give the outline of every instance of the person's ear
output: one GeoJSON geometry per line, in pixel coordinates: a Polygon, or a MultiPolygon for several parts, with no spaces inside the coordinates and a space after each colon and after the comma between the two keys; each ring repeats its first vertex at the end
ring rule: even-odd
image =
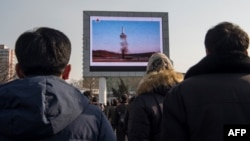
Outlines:
{"type": "Polygon", "coordinates": [[[71,69],[71,65],[69,63],[64,69],[63,73],[62,74],[62,79],[66,80],[70,78],[69,77],[71,69]]]}
{"type": "Polygon", "coordinates": [[[15,70],[18,77],[20,78],[24,78],[25,76],[22,70],[21,69],[19,64],[17,63],[15,66],[15,70]]]}

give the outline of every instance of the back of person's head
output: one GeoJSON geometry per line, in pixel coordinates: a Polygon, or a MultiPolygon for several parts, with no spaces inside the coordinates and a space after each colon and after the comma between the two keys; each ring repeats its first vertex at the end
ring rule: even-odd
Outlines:
{"type": "Polygon", "coordinates": [[[113,99],[111,102],[112,107],[113,106],[117,106],[118,104],[118,100],[117,99],[113,99]]]}
{"type": "Polygon", "coordinates": [[[158,72],[164,70],[172,70],[174,69],[172,64],[170,60],[165,54],[161,53],[154,53],[149,59],[146,72],[147,74],[153,72],[158,72]]]}
{"type": "Polygon", "coordinates": [[[234,24],[229,22],[222,22],[207,31],[207,33],[205,37],[205,45],[207,52],[207,54],[225,54],[235,52],[242,52],[246,53],[249,45],[249,39],[248,34],[237,25],[234,24]]]}
{"type": "Polygon", "coordinates": [[[98,98],[96,96],[92,98],[92,102],[97,103],[98,103],[98,98]]]}
{"type": "Polygon", "coordinates": [[[22,71],[23,75],[27,76],[36,75],[53,75],[60,76],[63,72],[69,61],[71,52],[71,45],[70,41],[66,35],[60,31],[50,28],[46,27],[43,27],[30,31],[25,32],[19,36],[16,42],[15,47],[15,51],[18,62],[18,65],[22,71]]]}
{"type": "Polygon", "coordinates": [[[106,106],[110,106],[110,103],[107,99],[106,106]]]}
{"type": "Polygon", "coordinates": [[[128,95],[127,94],[123,94],[121,97],[121,103],[127,103],[128,101],[128,95]]]}
{"type": "Polygon", "coordinates": [[[84,91],[83,93],[90,101],[92,96],[92,95],[91,91],[84,91]]]}

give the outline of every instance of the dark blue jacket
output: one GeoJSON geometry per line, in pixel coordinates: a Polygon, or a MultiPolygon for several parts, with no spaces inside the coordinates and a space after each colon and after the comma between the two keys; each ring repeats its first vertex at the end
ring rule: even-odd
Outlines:
{"type": "Polygon", "coordinates": [[[18,141],[22,140],[43,141],[116,141],[115,136],[109,122],[101,110],[96,106],[89,104],[88,99],[76,88],[68,84],[63,80],[54,76],[38,76],[34,77],[28,77],[24,79],[18,79],[6,84],[0,86],[0,141],[18,141]]]}

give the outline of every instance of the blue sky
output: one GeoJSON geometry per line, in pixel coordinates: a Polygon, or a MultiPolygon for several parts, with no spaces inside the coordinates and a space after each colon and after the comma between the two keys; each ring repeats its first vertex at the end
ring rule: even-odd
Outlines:
{"type": "Polygon", "coordinates": [[[25,31],[36,27],[45,26],[55,28],[62,31],[70,38],[72,45],[72,53],[70,62],[72,65],[71,79],[80,79],[82,76],[82,70],[83,22],[83,11],[93,10],[104,11],[128,11],[151,12],[169,12],[169,33],[170,57],[174,62],[174,66],[177,71],[186,72],[188,68],[198,62],[201,58],[205,56],[204,41],[204,37],[208,29],[222,21],[227,21],[235,23],[242,27],[250,35],[250,0],[209,0],[205,1],[199,0],[190,0],[186,1],[182,0],[103,0],[22,0],[0,0],[0,44],[5,44],[10,48],[14,48],[15,42],[19,35],[25,31]]]}

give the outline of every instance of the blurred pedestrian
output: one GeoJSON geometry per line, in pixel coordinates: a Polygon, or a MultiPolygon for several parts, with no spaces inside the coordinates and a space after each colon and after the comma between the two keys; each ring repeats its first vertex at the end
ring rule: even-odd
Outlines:
{"type": "Polygon", "coordinates": [[[88,98],[90,103],[91,103],[92,99],[92,95],[91,91],[84,91],[83,94],[88,98]]]}
{"type": "Polygon", "coordinates": [[[114,118],[115,126],[116,131],[117,141],[125,141],[126,137],[126,133],[127,133],[126,129],[127,125],[126,126],[125,118],[128,102],[128,96],[127,94],[123,94],[121,97],[121,103],[117,106],[115,110],[115,114],[114,118]]]}
{"type": "Polygon", "coordinates": [[[115,113],[116,107],[117,107],[119,102],[118,101],[117,99],[112,99],[111,104],[111,106],[109,110],[108,118],[111,124],[114,131],[115,131],[115,123],[116,125],[115,120],[115,113]]]}
{"type": "Polygon", "coordinates": [[[108,115],[110,111],[110,107],[111,107],[109,100],[108,102],[107,100],[106,105],[104,105],[104,112],[107,118],[108,118],[108,115]]]}
{"type": "Polygon", "coordinates": [[[130,121],[129,115],[132,107],[134,107],[132,105],[135,98],[135,96],[131,96],[133,97],[130,97],[128,103],[126,112],[125,116],[125,120],[126,130],[125,128],[126,134],[128,134],[128,130],[130,127],[129,122],[130,124],[129,120],[130,121]]]}

